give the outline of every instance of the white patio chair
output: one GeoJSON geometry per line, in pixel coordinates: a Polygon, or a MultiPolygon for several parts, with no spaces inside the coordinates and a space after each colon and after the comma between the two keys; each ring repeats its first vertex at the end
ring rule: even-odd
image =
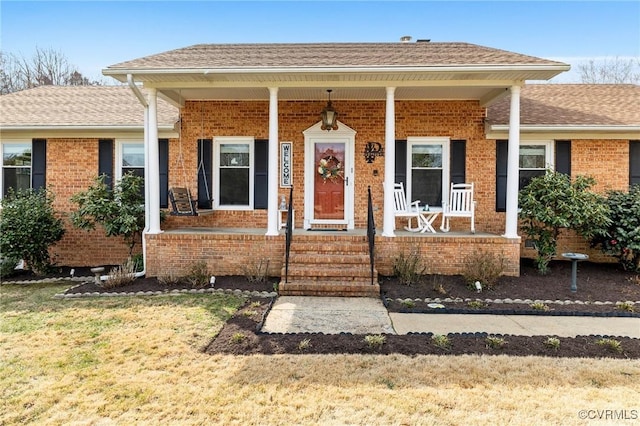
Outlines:
{"type": "Polygon", "coordinates": [[[442,222],[440,229],[444,232],[449,232],[450,228],[450,218],[460,218],[458,217],[470,218],[471,233],[475,233],[475,211],[476,203],[474,199],[474,183],[460,183],[456,184],[452,183],[448,203],[443,203],[442,222]]]}
{"type": "Polygon", "coordinates": [[[407,202],[403,183],[394,183],[394,205],[395,209],[394,213],[395,217],[407,218],[408,222],[404,229],[411,232],[417,232],[422,230],[421,215],[420,217],[419,206],[420,201],[418,200],[412,201],[409,205],[407,202]],[[412,227],[412,219],[416,217],[417,227],[412,227]]]}

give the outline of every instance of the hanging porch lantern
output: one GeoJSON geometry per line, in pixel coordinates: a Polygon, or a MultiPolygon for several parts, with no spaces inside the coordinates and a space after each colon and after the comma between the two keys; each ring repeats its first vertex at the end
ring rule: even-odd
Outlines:
{"type": "Polygon", "coordinates": [[[321,115],[322,124],[321,129],[329,131],[333,130],[337,130],[338,126],[337,125],[337,119],[338,113],[332,106],[331,100],[330,98],[332,90],[328,88],[328,102],[325,108],[322,110],[321,115]]]}

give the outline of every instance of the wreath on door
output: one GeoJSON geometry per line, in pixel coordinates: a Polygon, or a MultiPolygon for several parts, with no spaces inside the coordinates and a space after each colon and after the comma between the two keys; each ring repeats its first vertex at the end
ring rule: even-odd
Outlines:
{"type": "Polygon", "coordinates": [[[328,155],[320,159],[317,170],[322,177],[324,182],[328,180],[335,182],[337,178],[344,179],[344,172],[342,168],[342,164],[334,155],[328,155]]]}

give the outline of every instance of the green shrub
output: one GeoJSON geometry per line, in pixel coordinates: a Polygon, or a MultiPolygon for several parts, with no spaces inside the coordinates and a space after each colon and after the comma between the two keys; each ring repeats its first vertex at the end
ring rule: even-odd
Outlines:
{"type": "Polygon", "coordinates": [[[624,269],[630,271],[640,271],[640,184],[631,187],[628,192],[620,191],[608,191],[606,201],[609,211],[610,224],[595,235],[591,242],[593,247],[599,247],[604,253],[616,257],[624,269]]]}
{"type": "Polygon", "coordinates": [[[553,171],[547,171],[546,175],[533,178],[527,186],[520,191],[519,198],[519,205],[521,209],[519,216],[522,221],[522,230],[533,242],[537,253],[536,262],[539,273],[547,274],[549,261],[556,255],[558,237],[562,229],[574,230],[577,234],[587,239],[591,238],[610,225],[609,209],[603,197],[590,190],[595,183],[594,178],[578,175],[573,183],[568,175],[553,171]]]}
{"type": "Polygon", "coordinates": [[[445,335],[434,334],[431,338],[432,343],[437,347],[442,349],[447,350],[451,348],[451,341],[449,337],[445,335]]]}
{"type": "Polygon", "coordinates": [[[546,312],[550,310],[549,306],[542,302],[535,302],[528,305],[534,310],[546,312]]]}
{"type": "Polygon", "coordinates": [[[596,344],[601,347],[612,352],[615,352],[619,353],[623,351],[623,349],[622,345],[620,341],[612,338],[602,338],[598,340],[597,339],[596,344]]]}
{"type": "Polygon", "coordinates": [[[486,288],[493,288],[504,271],[506,267],[506,260],[503,255],[498,255],[490,252],[478,251],[471,254],[465,258],[462,276],[469,287],[475,289],[474,283],[478,281],[486,288]]]}
{"type": "Polygon", "coordinates": [[[635,305],[633,302],[629,301],[624,301],[626,302],[617,302],[616,304],[616,308],[614,309],[626,312],[634,312],[635,310],[635,305]]]}
{"type": "Polygon", "coordinates": [[[501,337],[495,336],[487,336],[485,340],[486,346],[489,348],[496,349],[500,349],[504,347],[507,343],[505,339],[501,337]]]}
{"type": "Polygon", "coordinates": [[[423,263],[422,258],[415,250],[408,255],[402,253],[394,260],[393,267],[393,272],[395,276],[399,278],[400,282],[405,285],[409,285],[414,283],[418,283],[428,268],[423,263]]]}
{"type": "Polygon", "coordinates": [[[0,258],[0,278],[6,278],[11,276],[17,273],[16,269],[15,269],[21,259],[13,258],[0,258]]]}
{"type": "Polygon", "coordinates": [[[140,272],[144,270],[144,258],[142,253],[137,253],[139,254],[134,255],[130,258],[133,263],[135,272],[140,272]]]}
{"type": "Polygon", "coordinates": [[[145,216],[144,199],[142,192],[144,179],[127,172],[111,189],[105,182],[106,174],[96,177],[93,184],[86,191],[78,193],[72,196],[71,201],[78,204],[78,210],[71,213],[71,220],[75,227],[86,230],[93,230],[98,223],[103,227],[107,236],[122,236],[129,249],[129,256],[132,256],[136,242],[140,240],[145,223],[145,216]]]}
{"type": "Polygon", "coordinates": [[[561,343],[558,337],[548,337],[544,342],[545,346],[556,351],[558,351],[560,347],[561,343]]]}
{"type": "Polygon", "coordinates": [[[403,307],[411,309],[411,308],[415,308],[416,304],[415,301],[410,299],[405,299],[407,300],[404,300],[400,303],[404,306],[403,307]]]}
{"type": "Polygon", "coordinates": [[[49,248],[61,240],[65,232],[62,219],[57,217],[53,208],[53,194],[45,189],[35,191],[33,190],[16,191],[9,190],[7,195],[0,202],[1,207],[0,214],[0,253],[7,259],[23,259],[27,267],[37,274],[42,274],[48,272],[52,265],[49,248]]]}
{"type": "Polygon", "coordinates": [[[373,349],[380,349],[386,342],[386,336],[379,334],[375,335],[367,335],[363,338],[368,346],[373,349]]]}
{"type": "Polygon", "coordinates": [[[467,302],[467,306],[472,309],[481,309],[487,306],[485,302],[478,300],[472,300],[474,301],[469,301],[467,302]]]}
{"type": "Polygon", "coordinates": [[[312,346],[311,343],[310,339],[307,338],[302,340],[298,343],[298,350],[301,352],[303,352],[308,349],[312,346]]]}

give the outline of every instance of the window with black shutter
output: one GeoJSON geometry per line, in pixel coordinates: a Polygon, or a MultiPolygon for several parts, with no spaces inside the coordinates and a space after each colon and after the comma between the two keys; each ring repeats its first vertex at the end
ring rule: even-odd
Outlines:
{"type": "MultiPolygon", "coordinates": [[[[552,168],[561,173],[571,174],[571,141],[565,141],[521,141],[519,148],[518,166],[519,170],[518,183],[519,181],[519,190],[523,189],[534,177],[545,175],[547,169],[552,168]]],[[[501,212],[506,211],[507,162],[508,160],[508,141],[499,139],[496,143],[496,211],[501,212]]]]}

